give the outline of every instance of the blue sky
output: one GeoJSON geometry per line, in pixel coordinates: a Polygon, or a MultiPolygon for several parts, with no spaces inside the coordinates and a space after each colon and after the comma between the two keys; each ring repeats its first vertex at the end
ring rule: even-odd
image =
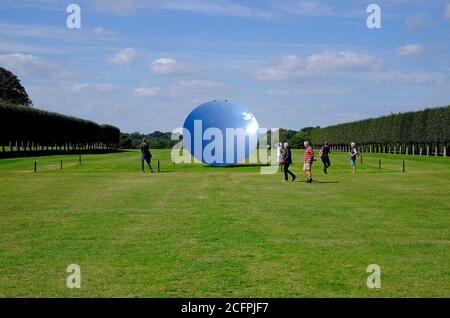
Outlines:
{"type": "Polygon", "coordinates": [[[111,123],[126,131],[151,132],[155,130],[170,131],[181,126],[188,113],[198,104],[215,99],[228,99],[244,105],[252,111],[262,127],[283,127],[297,130],[306,126],[323,126],[386,114],[450,104],[450,1],[428,1],[406,0],[364,1],[349,0],[337,1],[270,0],[250,1],[224,0],[123,0],[60,1],[54,0],[2,0],[0,6],[0,65],[18,74],[36,107],[78,116],[102,123],[111,123]],[[377,3],[382,9],[382,29],[368,29],[366,8],[369,3],[377,3]],[[81,6],[82,29],[68,29],[66,8],[71,2],[81,6]]]}

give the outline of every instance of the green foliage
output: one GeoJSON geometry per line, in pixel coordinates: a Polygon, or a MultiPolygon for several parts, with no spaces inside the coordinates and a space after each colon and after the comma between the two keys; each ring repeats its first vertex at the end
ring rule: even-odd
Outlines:
{"type": "Polygon", "coordinates": [[[387,116],[332,126],[324,128],[317,128],[312,131],[312,141],[316,144],[321,144],[325,142],[329,142],[333,144],[345,144],[352,142],[363,144],[378,143],[382,144],[409,143],[445,143],[450,141],[450,106],[445,107],[427,109],[422,111],[393,114],[387,116]]]}
{"type": "Polygon", "coordinates": [[[289,142],[290,139],[297,133],[295,130],[285,129],[280,129],[279,132],[279,138],[280,142],[289,142]]]}
{"type": "Polygon", "coordinates": [[[120,139],[120,131],[118,128],[111,125],[101,125],[100,128],[100,140],[103,144],[110,145],[116,145],[119,143],[120,139]]]}
{"type": "Polygon", "coordinates": [[[133,142],[131,138],[130,139],[130,134],[125,133],[121,133],[120,135],[119,148],[122,149],[131,149],[133,146],[133,142]]]}
{"type": "Polygon", "coordinates": [[[312,127],[306,127],[297,132],[293,130],[287,130],[281,129],[280,132],[280,140],[283,141],[287,141],[292,149],[299,149],[304,147],[304,141],[306,140],[310,140],[311,138],[311,132],[316,128],[312,127]]]}
{"type": "Polygon", "coordinates": [[[61,146],[68,144],[102,143],[110,145],[119,143],[120,130],[118,128],[108,125],[101,126],[91,121],[28,107],[16,106],[9,103],[0,102],[0,145],[6,145],[10,142],[33,142],[42,146],[52,146],[56,145],[61,146]]]}
{"type": "Polygon", "coordinates": [[[309,140],[309,135],[306,133],[302,131],[299,131],[290,138],[288,142],[291,148],[295,149],[299,149],[304,147],[304,142],[305,140],[309,140]]]}
{"type": "MultiPolygon", "coordinates": [[[[332,144],[347,144],[351,142],[355,142],[359,144],[373,144],[377,143],[384,144],[407,143],[445,143],[450,141],[450,106],[438,108],[426,109],[421,111],[396,114],[391,114],[387,116],[376,118],[372,118],[360,121],[332,126],[324,128],[316,127],[306,127],[298,131],[287,129],[280,129],[279,138],[280,142],[288,142],[293,149],[303,148],[303,141],[308,140],[315,144],[321,144],[328,142],[332,144]]],[[[148,134],[142,134],[137,131],[126,136],[131,140],[132,148],[138,148],[143,139],[147,139],[151,148],[156,149],[164,149],[171,148],[177,142],[170,139],[172,133],[156,131],[154,133],[148,134]]]]}
{"type": "Polygon", "coordinates": [[[25,89],[21,84],[19,79],[12,73],[4,68],[0,67],[0,101],[1,101],[15,105],[26,106],[31,106],[32,102],[27,93],[25,89]]]}
{"type": "Polygon", "coordinates": [[[132,142],[132,148],[139,148],[140,145],[143,139],[147,139],[150,148],[155,149],[169,149],[173,147],[178,141],[171,140],[171,132],[164,132],[156,131],[149,134],[142,134],[138,132],[133,132],[128,135],[132,142]]]}
{"type": "Polygon", "coordinates": [[[303,128],[299,131],[307,135],[308,137],[309,138],[311,134],[312,131],[317,128],[321,128],[319,127],[307,127],[303,128]]]}

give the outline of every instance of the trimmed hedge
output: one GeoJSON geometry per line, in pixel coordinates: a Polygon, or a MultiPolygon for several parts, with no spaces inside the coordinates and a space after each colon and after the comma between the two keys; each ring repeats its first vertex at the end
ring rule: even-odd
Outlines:
{"type": "Polygon", "coordinates": [[[101,126],[94,122],[74,117],[28,107],[15,106],[5,102],[0,102],[0,146],[17,145],[31,149],[31,146],[35,148],[39,145],[41,147],[74,148],[115,147],[119,142],[120,130],[114,126],[106,125],[101,126]]]}
{"type": "Polygon", "coordinates": [[[115,145],[119,144],[120,140],[120,131],[117,127],[110,125],[101,125],[100,128],[100,141],[104,144],[109,145],[113,144],[115,145]]]}
{"type": "Polygon", "coordinates": [[[313,130],[311,138],[313,143],[317,145],[328,142],[334,145],[347,145],[351,142],[355,142],[364,148],[377,149],[389,147],[395,147],[400,146],[400,151],[405,150],[408,145],[414,154],[416,149],[422,149],[425,145],[428,154],[430,145],[434,145],[436,155],[442,149],[445,156],[448,144],[450,140],[450,106],[444,107],[427,109],[420,111],[395,114],[387,116],[332,126],[324,128],[317,128],[313,130]]]}
{"type": "Polygon", "coordinates": [[[324,128],[317,128],[312,131],[312,139],[315,144],[321,144],[325,142],[329,142],[335,144],[345,144],[353,141],[360,144],[383,143],[425,143],[446,142],[450,141],[450,106],[445,107],[428,109],[422,111],[394,114],[387,116],[332,126],[324,128]]]}

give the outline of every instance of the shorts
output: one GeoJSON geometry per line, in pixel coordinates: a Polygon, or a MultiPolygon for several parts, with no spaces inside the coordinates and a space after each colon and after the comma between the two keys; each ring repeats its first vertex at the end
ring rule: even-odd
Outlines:
{"type": "Polygon", "coordinates": [[[355,160],[351,160],[351,165],[352,167],[356,167],[356,158],[355,160]]]}
{"type": "Polygon", "coordinates": [[[303,170],[304,171],[311,171],[311,169],[312,163],[304,163],[303,170]]]}

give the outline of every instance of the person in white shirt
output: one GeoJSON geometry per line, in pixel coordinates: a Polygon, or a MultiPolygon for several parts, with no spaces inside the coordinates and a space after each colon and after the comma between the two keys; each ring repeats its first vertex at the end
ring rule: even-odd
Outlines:
{"type": "Polygon", "coordinates": [[[283,169],[282,159],[283,155],[282,152],[283,148],[283,144],[281,143],[277,143],[275,147],[276,147],[277,153],[277,161],[279,165],[281,170],[283,169]]]}

